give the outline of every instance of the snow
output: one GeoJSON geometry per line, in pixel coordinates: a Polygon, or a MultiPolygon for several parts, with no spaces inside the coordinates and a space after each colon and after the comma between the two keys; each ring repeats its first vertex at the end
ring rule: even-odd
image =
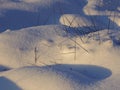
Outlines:
{"type": "MultiPolygon", "coordinates": [[[[83,89],[81,90],[88,89],[83,85],[88,85],[88,87],[90,87],[89,82],[93,83],[92,85],[90,86],[97,86],[93,82],[97,82],[97,80],[101,80],[105,78],[111,74],[111,72],[110,71],[106,69],[101,67],[93,66],[85,65],[87,66],[81,65],[82,66],[72,65],[55,65],[51,66],[39,67],[34,66],[28,67],[24,67],[17,69],[12,70],[4,73],[3,74],[4,77],[0,77],[3,78],[8,78],[6,79],[11,80],[15,83],[20,87],[25,90],[33,90],[37,89],[46,90],[52,89],[53,90],[76,90],[83,89]],[[74,71],[69,68],[72,67],[73,67],[74,71]],[[85,72],[83,69],[85,66],[85,72]],[[99,73],[101,73],[101,74],[100,76],[99,73]],[[103,72],[104,72],[103,75],[102,72],[103,72]],[[89,71],[90,70],[91,70],[91,72],[89,71]],[[89,68],[89,70],[88,69],[89,68]]],[[[93,88],[89,89],[92,90],[92,89],[93,88]]]]}
{"type": "Polygon", "coordinates": [[[77,1],[71,0],[0,0],[0,62],[0,90],[47,90],[120,90],[120,69],[119,71],[120,65],[120,55],[120,15],[119,10],[120,6],[119,4],[119,0],[75,0],[77,1]]]}
{"type": "Polygon", "coordinates": [[[89,22],[85,17],[73,14],[74,15],[68,14],[67,15],[65,14],[62,16],[61,16],[60,20],[61,24],[72,27],[82,27],[93,26],[92,23],[92,21],[91,23],[89,19],[89,22]]]}
{"type": "Polygon", "coordinates": [[[1,19],[0,22],[1,27],[0,30],[2,32],[9,28],[10,29],[14,30],[18,29],[22,29],[22,28],[35,26],[42,25],[46,25],[57,24],[59,23],[59,19],[62,14],[63,16],[63,13],[75,13],[80,10],[80,14],[82,10],[81,9],[85,3],[85,2],[86,1],[82,0],[84,2],[82,3],[81,4],[79,0],[77,0],[80,5],[76,5],[76,2],[74,2],[74,0],[56,0],[39,0],[21,0],[23,1],[15,0],[0,0],[0,18],[1,19]],[[75,6],[72,5],[75,4],[75,5],[75,6]],[[72,7],[70,6],[74,6],[72,7]],[[62,8],[62,12],[61,10],[62,8]]]}
{"type": "MultiPolygon", "coordinates": [[[[108,35],[108,30],[105,30],[99,31],[100,36],[98,38],[98,32],[93,32],[93,37],[90,32],[86,37],[82,37],[84,43],[82,42],[81,41],[79,36],[77,36],[78,33],[71,34],[70,32],[65,32],[67,31],[63,29],[67,26],[52,25],[48,25],[46,26],[42,26],[26,28],[16,31],[9,31],[5,32],[0,35],[0,50],[1,48],[0,54],[1,58],[0,62],[2,66],[7,66],[10,68],[19,68],[14,70],[14,69],[7,72],[1,74],[1,76],[3,76],[9,80],[9,79],[14,82],[18,86],[26,90],[33,90],[39,88],[43,88],[43,90],[47,90],[50,88],[54,90],[53,87],[57,90],[61,89],[64,90],[70,89],[71,90],[77,90],[81,89],[86,90],[88,89],[84,87],[88,87],[92,90],[93,88],[97,88],[100,86],[102,89],[100,90],[104,90],[108,89],[113,88],[117,88],[118,89],[120,81],[119,78],[115,79],[120,75],[119,71],[120,72],[118,68],[120,68],[119,63],[119,55],[120,53],[118,45],[120,32],[111,30],[109,31],[110,35],[109,33],[108,35]],[[74,53],[70,53],[70,52],[74,52],[74,46],[75,42],[71,41],[75,39],[74,35],[76,35],[76,42],[78,43],[86,49],[89,51],[87,52],[84,50],[78,45],[77,44],[76,57],[76,61],[74,58],[74,53]],[[34,52],[35,46],[37,49],[37,55],[39,56],[36,63],[35,64],[35,59],[34,52]],[[42,79],[46,82],[49,88],[43,85],[43,81],[41,81],[42,79]],[[40,68],[40,72],[44,67],[48,69],[40,73],[38,72],[40,68]],[[94,81],[96,84],[92,86],[88,85],[89,81],[92,84],[94,81]],[[55,69],[55,73],[57,73],[61,76],[60,77],[53,73],[54,70],[50,69],[55,69]],[[97,83],[95,79],[95,76],[98,80],[98,87],[96,85],[97,83]],[[25,67],[23,66],[34,66],[29,68],[27,67],[23,68],[25,67]],[[110,86],[107,87],[104,86],[108,84],[108,81],[110,86]],[[70,79],[64,77],[71,77],[72,74],[72,79],[70,79]],[[21,83],[19,80],[20,77],[23,81],[21,83]],[[52,75],[55,78],[52,80],[51,79],[52,75]],[[61,85],[66,85],[63,89],[61,85]],[[70,37],[67,36],[67,33],[70,34],[70,37]],[[41,67],[37,67],[38,69],[36,70],[36,65],[41,67]],[[44,72],[48,72],[46,73],[47,76],[44,75],[44,72]],[[52,74],[48,73],[49,69],[52,74]],[[102,67],[100,69],[98,68],[96,68],[100,66],[102,67]],[[32,73],[33,75],[34,78],[31,78],[32,73]],[[58,78],[62,78],[62,81],[60,80],[58,78]],[[75,75],[79,76],[78,79],[75,75]],[[63,74],[67,75],[68,76],[64,76],[63,74]],[[107,70],[104,68],[109,68],[107,70]],[[23,78],[28,78],[27,80],[23,78]],[[31,82],[32,83],[27,83],[27,82],[31,82]],[[119,83],[117,84],[113,84],[114,83],[119,83]],[[114,86],[112,87],[111,86],[112,84],[114,86]],[[61,74],[59,74],[60,70],[61,74]],[[73,79],[76,78],[75,81],[73,79]],[[74,82],[74,84],[70,83],[74,82]],[[19,72],[20,69],[20,74],[19,72]],[[26,72],[31,72],[29,73],[26,72]],[[107,79],[104,78],[109,78],[107,79]],[[35,81],[38,80],[37,82],[35,81]],[[81,82],[82,79],[82,84],[81,82]],[[64,81],[69,81],[67,82],[64,81]]],[[[73,31],[75,31],[74,28],[73,31]]]]}
{"type": "MultiPolygon", "coordinates": [[[[23,68],[17,69],[12,71],[8,73],[6,77],[18,84],[18,87],[19,85],[22,89],[27,90],[35,90],[37,89],[46,90],[50,89],[55,90],[65,90],[70,89],[68,90],[73,90],[73,86],[75,87],[73,83],[75,82],[71,80],[70,77],[68,77],[59,71],[54,72],[56,71],[55,70],[51,68],[52,69],[47,68],[33,67],[25,67],[23,68]],[[27,76],[28,75],[30,76],[27,76]],[[18,78],[15,78],[16,77],[18,78]],[[52,82],[49,82],[50,81],[52,82]]],[[[71,74],[70,76],[72,76],[71,74]]]]}

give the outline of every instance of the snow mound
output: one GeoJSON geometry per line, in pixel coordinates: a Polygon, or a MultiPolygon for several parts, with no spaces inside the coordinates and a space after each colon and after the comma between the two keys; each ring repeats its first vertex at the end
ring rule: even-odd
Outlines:
{"type": "MultiPolygon", "coordinates": [[[[41,51],[37,57],[40,55],[40,56],[39,60],[42,60],[46,62],[51,62],[46,60],[50,59],[50,60],[52,59],[54,60],[56,59],[52,57],[48,55],[52,52],[53,56],[57,55],[58,56],[57,58],[59,59],[59,54],[57,54],[56,50],[58,51],[60,50],[56,47],[54,47],[55,44],[62,41],[63,37],[64,39],[65,31],[61,29],[64,27],[58,26],[42,26],[40,27],[36,27],[24,29],[17,31],[9,31],[5,32],[0,35],[0,48],[1,50],[0,55],[1,57],[0,62],[1,64],[5,64],[5,63],[9,62],[7,66],[17,67],[23,65],[21,66],[25,65],[34,64],[34,49],[36,48],[41,51]],[[47,58],[49,59],[45,60],[47,54],[48,57],[47,58]],[[56,32],[55,28],[56,28],[58,32],[56,32]],[[50,47],[52,48],[50,49],[49,46],[50,47]],[[49,50],[48,50],[49,47],[50,50],[49,50]],[[51,59],[50,58],[51,57],[51,59]]],[[[40,63],[42,61],[38,62],[40,63]]]]}
{"type": "MultiPolygon", "coordinates": [[[[89,90],[93,90],[91,89],[93,88],[97,88],[96,87],[94,84],[94,81],[95,83],[97,79],[103,79],[109,76],[111,72],[108,70],[104,68],[95,66],[82,66],[62,65],[55,65],[51,66],[39,67],[34,66],[28,67],[24,67],[16,69],[6,72],[2,74],[2,77],[0,77],[0,83],[3,84],[3,83],[1,83],[4,79],[4,85],[5,84],[9,83],[10,81],[14,83],[19,87],[22,89],[27,90],[35,90],[39,89],[44,90],[81,90],[79,89],[85,90],[89,87],[89,90]],[[93,83],[93,87],[91,88],[89,85],[89,83],[90,81],[92,85],[93,83]],[[101,72],[101,75],[98,74],[101,72]],[[88,71],[91,70],[91,72],[88,71]],[[97,69],[94,69],[95,68],[97,69]],[[99,72],[96,72],[97,71],[99,72]],[[102,73],[103,72],[105,73],[102,73]]],[[[13,86],[12,86],[8,89],[13,88],[13,86]]],[[[4,88],[4,86],[0,85],[1,86],[4,88]]],[[[13,89],[11,90],[15,90],[17,89],[13,89]]],[[[13,83],[14,87],[16,87],[15,86],[13,83]]],[[[8,90],[7,88],[6,90],[8,90]]],[[[19,90],[18,88],[17,90],[19,90]]]]}
{"type": "MultiPolygon", "coordinates": [[[[76,29],[63,26],[55,25],[50,25],[46,26],[41,26],[28,28],[22,29],[18,31],[8,31],[0,34],[0,60],[1,65],[9,67],[16,67],[27,66],[35,64],[40,65],[46,65],[58,63],[74,63],[75,52],[75,48],[76,48],[77,48],[77,52],[76,57],[77,57],[81,56],[82,60],[82,62],[88,60],[88,58],[83,56],[87,56],[92,58],[90,59],[94,59],[94,55],[91,54],[94,54],[96,51],[96,55],[100,55],[99,54],[101,50],[105,52],[103,53],[109,53],[110,49],[115,55],[114,49],[117,45],[119,48],[120,42],[120,38],[119,36],[120,32],[118,31],[109,30],[109,33],[112,33],[110,34],[108,34],[108,30],[106,30],[95,32],[89,34],[85,34],[87,31],[82,30],[84,31],[76,30],[76,29]],[[84,37],[84,35],[87,35],[87,36],[84,37]],[[34,59],[37,58],[37,61],[34,59]],[[76,43],[76,47],[75,47],[75,43],[76,43]]],[[[81,63],[80,58],[77,58],[76,60],[77,62],[75,63],[81,63]]]]}
{"type": "MultiPolygon", "coordinates": [[[[79,87],[75,86],[78,84],[75,82],[71,79],[71,80],[69,79],[70,77],[66,75],[61,72],[57,71],[57,72],[53,69],[49,68],[45,68],[33,67],[24,67],[22,68],[13,70],[7,73],[4,77],[5,78],[6,78],[17,84],[17,86],[25,90],[39,90],[37,89],[46,90],[78,90],[77,88],[79,87]],[[76,88],[76,89],[73,88],[77,87],[76,88]]],[[[13,87],[8,87],[11,88],[13,87]]],[[[15,90],[17,89],[12,89],[15,90]]],[[[71,74],[70,76],[72,76],[71,74]]]]}

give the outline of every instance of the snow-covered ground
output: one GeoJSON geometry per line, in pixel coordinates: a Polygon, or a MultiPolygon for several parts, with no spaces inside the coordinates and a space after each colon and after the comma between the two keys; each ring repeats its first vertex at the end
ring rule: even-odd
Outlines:
{"type": "Polygon", "coordinates": [[[120,0],[0,0],[0,62],[0,90],[119,90],[120,88],[120,64],[120,8],[120,0]]]}

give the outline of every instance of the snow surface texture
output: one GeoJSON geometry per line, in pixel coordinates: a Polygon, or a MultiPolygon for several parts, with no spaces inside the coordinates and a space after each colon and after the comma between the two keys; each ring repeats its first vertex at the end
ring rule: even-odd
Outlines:
{"type": "Polygon", "coordinates": [[[0,90],[62,90],[120,90],[120,69],[120,34],[119,28],[120,24],[120,7],[119,0],[0,0],[0,33],[0,51],[0,90]]]}
{"type": "MultiPolygon", "coordinates": [[[[6,88],[5,90],[11,90],[9,89],[14,87],[10,87],[8,88],[3,85],[11,81],[18,84],[17,85],[17,86],[24,90],[39,90],[37,89],[44,90],[78,90],[88,90],[86,89],[90,88],[90,90],[94,90],[92,89],[94,88],[98,89],[97,84],[93,84],[96,82],[100,80],[104,79],[110,75],[111,75],[111,72],[108,70],[104,68],[95,66],[83,65],[51,65],[53,66],[37,67],[33,66],[29,67],[25,67],[13,70],[12,70],[8,72],[3,73],[1,78],[0,79],[1,80],[0,82],[3,89],[6,88]],[[73,67],[74,71],[69,68],[72,67],[73,67]],[[83,71],[83,66],[84,68],[85,71],[83,71]],[[91,71],[91,72],[89,71],[90,69],[91,71]],[[86,71],[88,72],[86,74],[86,71]],[[101,73],[101,75],[98,74],[101,73]],[[5,81],[4,82],[4,83],[1,82],[5,81]]],[[[16,89],[14,90],[18,90],[20,89],[16,89]]]]}
{"type": "MultiPolygon", "coordinates": [[[[26,69],[22,68],[4,72],[1,73],[1,81],[2,83],[5,78],[5,83],[10,83],[10,80],[11,81],[21,88],[24,90],[34,90],[38,88],[43,88],[43,90],[46,90],[51,89],[55,86],[53,90],[61,90],[59,89],[66,90],[77,90],[81,89],[86,90],[89,88],[91,90],[96,89],[105,90],[109,89],[110,90],[119,89],[120,78],[119,80],[120,70],[117,68],[120,68],[119,63],[120,63],[119,58],[120,51],[119,50],[119,43],[120,38],[119,36],[120,32],[118,31],[114,31],[110,30],[109,33],[113,33],[108,35],[108,30],[99,31],[100,36],[98,38],[98,32],[91,33],[87,36],[83,38],[84,43],[81,41],[77,31],[78,30],[64,30],[65,26],[50,26],[42,26],[27,28],[17,31],[7,31],[1,34],[0,37],[0,51],[1,49],[0,55],[1,59],[0,62],[2,66],[6,66],[10,68],[17,68],[25,66],[34,66],[32,67],[24,67],[28,69],[26,69]],[[83,49],[77,44],[75,48],[75,43],[74,40],[75,38],[77,43],[78,43],[85,48],[88,52],[83,49]],[[36,47],[37,49],[37,60],[35,64],[35,53],[34,51],[36,47]],[[43,82],[47,82],[48,88],[44,86],[43,82]],[[77,48],[76,52],[76,59],[74,59],[75,57],[75,53],[71,53],[76,51],[75,50],[76,47],[77,48]],[[35,68],[36,65],[41,67],[35,68]],[[65,85],[64,88],[60,85],[65,85]],[[73,32],[68,32],[70,31],[75,31],[73,32]],[[97,65],[98,66],[93,66],[93,65],[97,65]],[[69,38],[68,36],[69,33],[69,38]],[[104,67],[106,68],[101,68],[104,67]],[[44,70],[45,67],[45,72],[44,70]],[[104,69],[107,68],[109,69],[104,69]],[[43,70],[42,72],[40,71],[43,70]]],[[[6,67],[3,68],[7,69],[6,67]]],[[[5,88],[4,85],[3,88],[5,88]]]]}

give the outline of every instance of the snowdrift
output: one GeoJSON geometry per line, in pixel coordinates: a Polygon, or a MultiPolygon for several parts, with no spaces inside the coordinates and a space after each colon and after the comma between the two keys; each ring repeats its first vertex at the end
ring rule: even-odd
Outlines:
{"type": "MultiPolygon", "coordinates": [[[[46,26],[42,26],[27,28],[21,30],[15,31],[10,31],[8,30],[0,35],[0,57],[1,57],[0,61],[1,65],[9,67],[18,67],[35,64],[40,65],[46,65],[58,63],[80,63],[85,61],[87,62],[88,61],[88,57],[92,60],[97,58],[98,55],[99,57],[104,60],[107,55],[107,58],[111,59],[108,56],[111,55],[115,54],[115,57],[111,57],[114,58],[119,59],[119,56],[116,56],[119,54],[120,36],[119,38],[120,33],[119,31],[107,30],[100,31],[91,33],[89,34],[85,34],[86,32],[78,30],[64,26],[55,25],[50,25],[46,26]],[[101,54],[105,53],[105,57],[104,55],[102,55],[103,59],[100,54],[101,54]],[[119,48],[117,52],[115,48],[119,48]],[[77,58],[76,59],[75,61],[75,54],[77,58]],[[37,61],[34,60],[37,58],[37,61]],[[110,34],[107,33],[109,32],[110,34]],[[76,48],[75,46],[76,43],[76,48]]],[[[99,63],[101,61],[100,59],[99,63]]]]}
{"type": "Polygon", "coordinates": [[[93,84],[96,82],[110,76],[112,72],[107,69],[101,67],[86,65],[53,65],[51,66],[40,67],[34,66],[28,67],[24,67],[17,69],[12,70],[4,73],[3,73],[1,78],[0,76],[0,86],[2,86],[2,89],[8,90],[12,89],[13,90],[21,90],[21,89],[28,90],[35,90],[39,89],[44,90],[78,90],[82,89],[83,90],[87,90],[89,87],[89,90],[93,90],[91,89],[96,88],[97,90],[96,84],[93,84]],[[10,82],[13,82],[13,84],[11,83],[11,87],[6,87],[6,85],[10,86],[10,82]],[[91,71],[91,72],[89,71],[90,69],[91,71]],[[3,82],[5,83],[2,83],[3,82]],[[20,86],[20,89],[19,88],[20,86]]]}

